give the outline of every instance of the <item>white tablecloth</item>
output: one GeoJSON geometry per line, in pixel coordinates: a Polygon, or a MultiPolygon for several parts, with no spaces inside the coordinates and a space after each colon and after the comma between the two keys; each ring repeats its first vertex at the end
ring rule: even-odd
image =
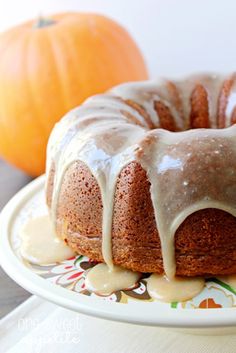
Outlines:
{"type": "Polygon", "coordinates": [[[36,297],[32,297],[26,303],[19,307],[7,317],[0,322],[0,353],[49,353],[96,353],[151,353],[155,352],[162,353],[236,353],[236,335],[224,336],[203,336],[178,333],[169,329],[164,329],[152,327],[145,327],[113,322],[90,317],[75,313],[44,301],[36,297]]]}

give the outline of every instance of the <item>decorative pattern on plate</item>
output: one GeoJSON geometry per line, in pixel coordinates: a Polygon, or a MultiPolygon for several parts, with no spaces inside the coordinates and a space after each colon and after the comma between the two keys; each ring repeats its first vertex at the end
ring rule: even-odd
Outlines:
{"type": "MultiPolygon", "coordinates": [[[[143,276],[140,281],[136,283],[134,287],[115,292],[107,296],[103,296],[89,291],[85,286],[85,280],[87,272],[96,264],[84,256],[78,254],[78,256],[62,262],[46,266],[42,266],[26,263],[33,271],[50,282],[76,292],[102,300],[124,303],[127,303],[132,300],[140,300],[150,302],[154,300],[149,295],[147,291],[145,278],[149,276],[148,274],[143,276]]],[[[206,309],[223,308],[236,307],[236,291],[227,284],[217,279],[212,278],[206,281],[206,284],[202,292],[193,299],[186,302],[178,303],[171,303],[170,306],[174,309],[206,309]]]]}
{"type": "MultiPolygon", "coordinates": [[[[96,264],[84,256],[80,256],[58,263],[47,266],[40,266],[32,264],[22,259],[19,253],[20,242],[19,235],[19,230],[24,223],[31,217],[39,216],[48,212],[45,202],[45,197],[44,192],[41,188],[30,197],[23,207],[21,207],[13,224],[11,232],[11,241],[13,249],[25,266],[46,280],[72,291],[96,298],[100,300],[111,301],[122,303],[130,303],[135,301],[150,302],[155,301],[147,294],[145,276],[132,288],[116,292],[108,296],[102,296],[92,293],[85,288],[84,282],[87,271],[96,264]]],[[[187,309],[199,309],[197,308],[207,309],[236,307],[236,290],[221,280],[214,278],[207,280],[205,287],[201,293],[191,300],[181,303],[174,303],[168,304],[159,302],[161,307],[165,306],[180,310],[187,309]]]]}
{"type": "Polygon", "coordinates": [[[86,289],[85,285],[85,281],[86,275],[90,268],[97,264],[89,260],[86,256],[78,255],[78,256],[59,263],[54,264],[46,266],[41,266],[29,263],[24,263],[28,266],[36,273],[50,282],[68,289],[88,296],[95,297],[101,300],[111,301],[123,303],[127,303],[130,299],[131,300],[154,301],[149,295],[146,288],[145,275],[131,288],[120,291],[115,292],[107,296],[103,296],[92,292],[86,289]]]}

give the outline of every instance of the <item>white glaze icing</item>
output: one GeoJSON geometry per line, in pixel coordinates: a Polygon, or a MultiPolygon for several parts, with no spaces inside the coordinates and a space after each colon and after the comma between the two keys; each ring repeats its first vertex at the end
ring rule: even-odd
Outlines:
{"type": "Polygon", "coordinates": [[[113,266],[112,270],[107,264],[101,263],[93,267],[88,273],[85,280],[85,284],[87,289],[95,292],[101,295],[108,295],[116,291],[128,289],[134,286],[138,281],[140,277],[140,273],[135,272],[122,268],[118,266],[113,266]]]}
{"type": "Polygon", "coordinates": [[[153,274],[147,279],[147,290],[150,296],[155,299],[166,302],[181,302],[186,301],[193,298],[203,290],[205,282],[204,278],[193,277],[195,278],[190,278],[176,277],[170,280],[165,276],[153,274]]]}
{"type": "Polygon", "coordinates": [[[226,112],[226,126],[230,126],[231,124],[231,119],[233,111],[236,105],[236,85],[235,83],[234,90],[235,92],[232,93],[228,102],[226,112]]]}
{"type": "Polygon", "coordinates": [[[236,77],[235,73],[232,77],[232,85],[230,89],[230,94],[228,98],[225,115],[226,119],[226,121],[225,126],[227,127],[231,125],[232,124],[232,120],[231,122],[233,112],[236,105],[236,77]]]}
{"type": "Polygon", "coordinates": [[[174,106],[164,82],[147,82],[124,84],[114,88],[110,93],[89,98],[84,104],[67,115],[54,129],[49,141],[47,153],[47,175],[53,162],[56,171],[54,181],[51,210],[54,223],[56,220],[57,206],[64,175],[70,165],[79,159],[86,164],[96,179],[100,188],[103,206],[102,237],[102,250],[104,261],[112,269],[112,221],[115,191],[117,179],[122,169],[132,161],[138,161],[146,171],[151,185],[150,191],[158,230],[161,242],[164,268],[166,274],[169,278],[173,278],[175,274],[174,234],[180,225],[191,213],[206,208],[218,208],[236,216],[236,125],[225,129],[200,129],[176,132],[174,133],[160,129],[158,115],[154,108],[154,101],[161,100],[171,111],[180,130],[188,127],[191,94],[197,83],[203,85],[208,94],[208,104],[211,127],[217,127],[217,121],[216,113],[217,101],[224,78],[216,76],[202,75],[193,77],[183,82],[174,82],[182,103],[182,114],[174,106]],[[145,108],[156,128],[150,131],[142,115],[136,110],[125,103],[127,99],[131,100],[145,108]],[[131,114],[138,125],[131,121],[124,112],[131,114]]]}
{"type": "Polygon", "coordinates": [[[61,261],[65,260],[75,255],[69,246],[67,246],[63,240],[56,235],[55,231],[49,216],[45,215],[46,216],[40,216],[36,218],[29,219],[27,223],[20,229],[20,235],[21,241],[20,252],[23,258],[27,259],[32,263],[43,265],[50,264],[61,261]]]}

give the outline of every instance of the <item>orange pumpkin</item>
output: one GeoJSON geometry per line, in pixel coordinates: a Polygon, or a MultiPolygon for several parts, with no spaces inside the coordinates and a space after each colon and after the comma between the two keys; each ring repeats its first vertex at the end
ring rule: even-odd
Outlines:
{"type": "Polygon", "coordinates": [[[127,81],[142,80],[147,78],[147,71],[140,51],[126,30],[112,20],[98,14],[72,13],[65,13],[51,16],[48,20],[31,21],[16,27],[0,35],[0,153],[5,159],[33,176],[43,173],[45,169],[45,153],[47,141],[51,130],[55,123],[69,110],[83,102],[88,96],[104,91],[117,84],[127,81]]]}

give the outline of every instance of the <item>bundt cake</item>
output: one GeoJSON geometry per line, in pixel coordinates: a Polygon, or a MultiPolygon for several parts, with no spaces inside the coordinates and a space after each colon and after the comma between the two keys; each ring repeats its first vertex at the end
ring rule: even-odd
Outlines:
{"type": "Polygon", "coordinates": [[[47,154],[47,182],[46,191],[47,201],[58,235],[64,238],[70,247],[80,254],[87,255],[92,261],[105,262],[109,265],[115,264],[134,271],[164,273],[169,277],[175,274],[185,276],[204,276],[230,274],[236,274],[236,124],[236,77],[234,74],[227,78],[216,75],[205,75],[193,76],[181,81],[164,80],[122,84],[105,93],[89,98],[84,104],[67,114],[55,127],[49,139],[47,154]]]}

